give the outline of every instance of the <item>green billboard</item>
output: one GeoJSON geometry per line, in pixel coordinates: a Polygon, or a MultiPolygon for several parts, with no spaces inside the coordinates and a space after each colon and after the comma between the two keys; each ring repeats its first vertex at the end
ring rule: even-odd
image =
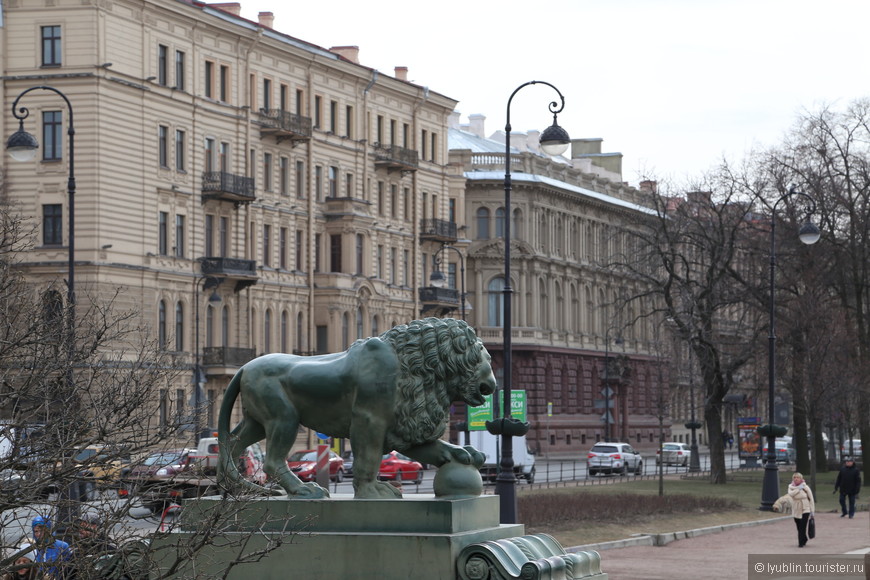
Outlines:
{"type": "MultiPolygon", "coordinates": [[[[467,407],[468,415],[467,419],[468,429],[472,431],[486,430],[485,422],[494,419],[494,414],[493,395],[487,395],[483,404],[477,407],[467,407]]],[[[512,390],[511,395],[511,416],[521,421],[526,421],[527,410],[526,399],[526,391],[522,390],[512,390]]]]}

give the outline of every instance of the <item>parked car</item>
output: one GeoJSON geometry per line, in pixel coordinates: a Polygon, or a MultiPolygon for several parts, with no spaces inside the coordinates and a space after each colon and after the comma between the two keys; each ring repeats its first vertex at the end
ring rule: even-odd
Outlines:
{"type": "Polygon", "coordinates": [[[352,451],[345,451],[342,456],[344,464],[343,462],[344,475],[347,477],[353,477],[353,462],[354,460],[352,451]]]}
{"type": "Polygon", "coordinates": [[[688,444],[677,442],[666,442],[662,444],[661,449],[656,451],[656,464],[663,463],[666,465],[679,465],[684,467],[688,466],[691,456],[691,450],[688,444]]]}
{"type": "Polygon", "coordinates": [[[412,481],[417,484],[421,483],[423,479],[423,468],[421,464],[398,452],[393,451],[383,455],[379,470],[378,479],[385,480],[412,481]]]}
{"type": "Polygon", "coordinates": [[[857,461],[861,460],[863,455],[861,439],[851,439],[843,442],[841,446],[841,458],[850,457],[857,461]]]}
{"type": "MultiPolygon", "coordinates": [[[[775,443],[776,461],[779,463],[784,463],[789,464],[795,462],[796,453],[790,438],[776,438],[775,443]]],[[[762,445],[761,456],[762,460],[766,459],[768,453],[767,438],[763,438],[762,445]]]]}
{"type": "Polygon", "coordinates": [[[93,481],[98,487],[119,485],[123,473],[129,469],[130,461],[129,453],[119,447],[95,444],[73,450],[70,456],[71,460],[76,466],[81,468],[80,476],[93,481]]]}
{"type": "Polygon", "coordinates": [[[196,453],[196,448],[179,448],[175,449],[163,450],[152,453],[143,460],[135,464],[126,476],[131,480],[168,479],[188,469],[190,462],[190,456],[196,453]]]}
{"type": "MultiPolygon", "coordinates": [[[[292,453],[287,460],[288,465],[293,473],[303,481],[313,481],[316,477],[316,472],[317,450],[305,450],[292,453]]],[[[330,481],[339,482],[343,481],[344,475],[344,460],[330,449],[328,462],[330,481]]]]}
{"type": "Polygon", "coordinates": [[[593,476],[602,473],[617,473],[624,475],[631,471],[638,475],[642,474],[643,464],[641,455],[627,443],[611,442],[600,442],[595,444],[587,454],[587,464],[589,476],[593,476]]]}

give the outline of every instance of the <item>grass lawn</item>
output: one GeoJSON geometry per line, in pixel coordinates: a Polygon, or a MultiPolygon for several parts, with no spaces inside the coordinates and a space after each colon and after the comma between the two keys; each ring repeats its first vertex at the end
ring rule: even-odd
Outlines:
{"type": "MultiPolygon", "coordinates": [[[[588,485],[527,489],[518,494],[519,522],[526,523],[526,534],[545,532],[554,536],[566,547],[623,539],[635,534],[662,533],[779,517],[784,514],[760,511],[763,470],[728,474],[728,484],[712,485],[705,479],[680,479],[672,476],[664,481],[664,498],[659,498],[659,482],[657,478],[637,480],[630,478],[614,485],[588,485]],[[555,503],[562,507],[557,515],[538,517],[555,511],[547,508],[555,503]]],[[[817,512],[839,511],[838,496],[832,493],[836,472],[818,473],[814,490],[817,512]]],[[[780,471],[780,495],[785,494],[793,472],[793,466],[781,466],[780,471]]]]}

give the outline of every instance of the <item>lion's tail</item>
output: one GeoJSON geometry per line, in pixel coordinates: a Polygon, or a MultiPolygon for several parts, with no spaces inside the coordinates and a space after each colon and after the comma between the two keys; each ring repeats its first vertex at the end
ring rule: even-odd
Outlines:
{"type": "Polygon", "coordinates": [[[219,486],[225,489],[232,489],[243,482],[238,466],[231,454],[230,423],[233,407],[240,393],[241,379],[244,369],[240,369],[231,380],[224,394],[218,420],[218,447],[219,459],[217,469],[217,479],[219,486]]]}

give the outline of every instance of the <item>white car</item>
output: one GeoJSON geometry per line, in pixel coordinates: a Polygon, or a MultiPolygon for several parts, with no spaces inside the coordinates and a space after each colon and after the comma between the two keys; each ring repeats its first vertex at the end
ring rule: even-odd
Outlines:
{"type": "Polygon", "coordinates": [[[688,444],[677,442],[666,442],[662,444],[661,450],[657,450],[656,460],[656,464],[663,463],[666,465],[676,464],[684,467],[688,465],[691,457],[691,450],[688,444]]]}
{"type": "Polygon", "coordinates": [[[627,443],[611,442],[600,442],[595,444],[587,454],[587,464],[589,476],[593,476],[602,473],[617,473],[624,475],[630,472],[640,475],[643,471],[642,456],[627,443]]]}
{"type": "Polygon", "coordinates": [[[854,460],[859,461],[863,458],[861,439],[851,439],[843,442],[841,446],[841,457],[852,457],[854,460]]]}

